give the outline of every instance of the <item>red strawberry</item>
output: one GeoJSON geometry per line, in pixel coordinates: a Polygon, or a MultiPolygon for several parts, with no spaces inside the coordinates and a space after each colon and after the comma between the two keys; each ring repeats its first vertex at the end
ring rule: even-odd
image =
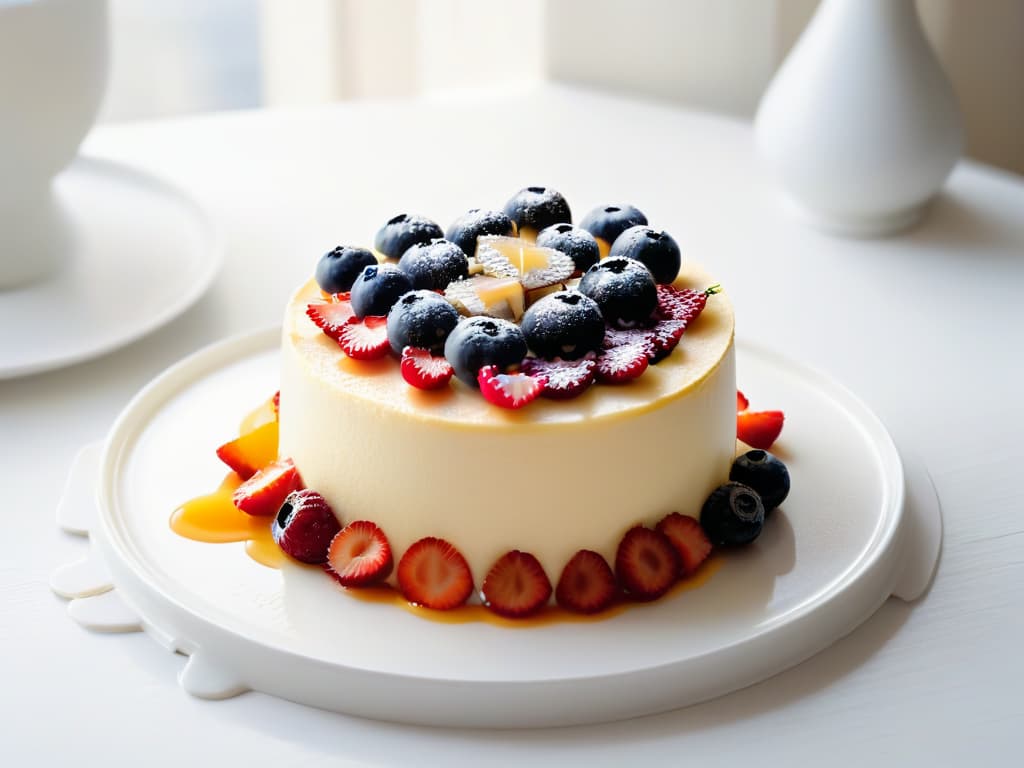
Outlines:
{"type": "Polygon", "coordinates": [[[419,389],[430,390],[442,388],[448,384],[454,372],[453,368],[443,356],[434,356],[426,349],[411,347],[407,347],[402,351],[401,362],[401,373],[406,382],[419,389]]]}
{"type": "Polygon", "coordinates": [[[277,514],[287,496],[301,487],[301,479],[291,459],[284,459],[270,463],[243,483],[234,491],[232,499],[236,507],[249,514],[259,516],[277,514]]]}
{"type": "Polygon", "coordinates": [[[752,447],[765,450],[769,449],[778,437],[783,427],[784,415],[781,410],[755,412],[747,411],[737,414],[737,434],[738,438],[752,447]]]}
{"type": "Polygon", "coordinates": [[[656,350],[653,330],[646,328],[622,329],[606,326],[602,345],[604,349],[612,349],[618,347],[636,345],[642,346],[649,356],[653,356],[656,350]]]}
{"type": "Polygon", "coordinates": [[[656,352],[651,357],[651,362],[656,363],[668,356],[675,348],[681,339],[686,328],[686,324],[682,321],[673,319],[659,319],[651,331],[656,352]]]}
{"type": "Polygon", "coordinates": [[[692,575],[710,554],[712,546],[699,523],[696,519],[673,512],[666,516],[657,524],[656,529],[667,537],[672,544],[678,554],[683,575],[687,576],[692,575]]]}
{"type": "Polygon", "coordinates": [[[397,577],[399,587],[404,597],[411,603],[434,609],[445,610],[457,607],[465,602],[472,592],[473,584],[471,572],[465,560],[455,547],[443,539],[427,537],[419,540],[407,549],[398,564],[397,577]]]}
{"type": "Polygon", "coordinates": [[[623,383],[639,377],[645,372],[649,364],[649,353],[650,345],[640,342],[620,345],[602,351],[597,358],[596,374],[598,381],[614,384],[623,383]]]}
{"type": "Polygon", "coordinates": [[[391,549],[388,541],[382,530],[374,523],[367,521],[353,521],[338,532],[330,543],[327,555],[328,571],[338,582],[347,587],[358,587],[382,581],[390,574],[393,564],[391,549]]]}
{"type": "Polygon", "coordinates": [[[570,399],[579,395],[591,385],[595,379],[596,361],[586,358],[574,361],[558,360],[551,361],[538,358],[528,358],[523,361],[521,368],[524,373],[530,376],[544,378],[547,383],[541,395],[553,399],[570,399]]]}
{"type": "Polygon", "coordinates": [[[636,600],[649,601],[660,597],[676,582],[680,569],[678,555],[668,538],[660,532],[638,525],[627,531],[619,545],[616,555],[615,572],[620,585],[636,600]]]}
{"type": "Polygon", "coordinates": [[[541,565],[533,555],[514,549],[502,556],[491,568],[483,582],[481,593],[484,604],[492,611],[505,617],[516,618],[528,615],[537,611],[547,603],[552,593],[551,585],[541,565]]]}
{"type": "Polygon", "coordinates": [[[555,593],[557,603],[567,610],[579,613],[590,614],[599,612],[610,606],[615,599],[617,592],[617,586],[613,572],[603,557],[592,550],[580,550],[570,560],[562,571],[555,593]]]}
{"type": "Polygon", "coordinates": [[[276,391],[272,399],[272,404],[274,412],[276,419],[279,415],[280,403],[280,391],[276,391]]]}
{"type": "Polygon", "coordinates": [[[327,558],[328,546],[341,527],[331,508],[319,493],[309,490],[291,492],[283,501],[271,527],[272,538],[285,553],[302,562],[313,564],[323,563],[327,558]]]}
{"type": "Polygon", "coordinates": [[[353,317],[342,327],[337,340],[345,354],[354,359],[367,360],[380,358],[386,355],[391,349],[387,336],[386,317],[382,316],[367,316],[360,320],[353,317]]]}
{"type": "Polygon", "coordinates": [[[278,424],[274,422],[267,422],[237,438],[222,445],[216,449],[217,456],[244,480],[249,478],[276,458],[278,446],[278,424]]]}
{"type": "Polygon", "coordinates": [[[306,315],[330,338],[338,342],[342,330],[349,320],[355,316],[348,298],[348,294],[337,294],[334,301],[312,303],[307,306],[306,315]]]}
{"type": "Polygon", "coordinates": [[[721,286],[716,284],[703,291],[698,291],[690,288],[678,289],[670,285],[657,285],[658,305],[655,314],[660,319],[670,319],[680,321],[686,326],[692,323],[701,313],[706,305],[708,297],[721,291],[721,286]]]}
{"type": "Polygon", "coordinates": [[[477,379],[482,395],[490,402],[503,408],[516,409],[523,407],[538,397],[546,385],[546,379],[542,376],[534,376],[524,373],[505,374],[500,372],[497,366],[491,365],[482,367],[478,373],[477,379]]]}
{"type": "Polygon", "coordinates": [[[740,391],[737,390],[737,412],[741,412],[746,410],[749,406],[749,402],[745,395],[740,391]]]}

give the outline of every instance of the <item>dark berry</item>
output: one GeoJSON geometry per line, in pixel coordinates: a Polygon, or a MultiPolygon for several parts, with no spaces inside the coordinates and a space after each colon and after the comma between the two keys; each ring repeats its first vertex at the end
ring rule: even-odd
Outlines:
{"type": "Polygon", "coordinates": [[[389,220],[377,233],[375,239],[375,249],[388,258],[400,258],[408,248],[419,243],[426,243],[433,239],[444,237],[443,232],[438,224],[428,218],[414,214],[400,214],[389,220]]]}
{"type": "Polygon", "coordinates": [[[378,263],[376,258],[368,249],[346,246],[338,246],[321,257],[316,267],[315,274],[315,279],[322,290],[330,294],[348,292],[351,288],[353,283],[364,267],[378,263]]]}
{"type": "Polygon", "coordinates": [[[310,490],[299,490],[291,493],[285,498],[271,526],[272,537],[285,553],[302,562],[317,564],[326,562],[329,545],[341,527],[331,508],[320,494],[310,490]]]}
{"type": "Polygon", "coordinates": [[[681,263],[680,249],[676,241],[666,231],[659,232],[643,224],[628,228],[616,238],[610,249],[609,257],[621,256],[635,259],[645,264],[654,276],[657,283],[666,284],[673,282],[678,275],[681,263]]]}
{"type": "Polygon", "coordinates": [[[469,256],[475,256],[477,244],[477,238],[483,235],[512,236],[516,235],[516,225],[504,212],[479,209],[471,209],[450,225],[445,235],[446,239],[456,244],[469,256]]]}
{"type": "Polygon", "coordinates": [[[584,275],[579,285],[579,291],[592,299],[598,304],[606,322],[626,327],[647,321],[657,306],[657,287],[653,276],[642,263],[632,259],[618,257],[606,259],[592,266],[584,275]]]}
{"type": "Polygon", "coordinates": [[[387,320],[387,336],[392,349],[399,356],[407,346],[429,350],[432,354],[440,355],[449,334],[458,322],[460,316],[454,307],[440,295],[429,290],[417,290],[402,295],[390,310],[387,320]]]}
{"type": "Polygon", "coordinates": [[[381,316],[386,315],[399,297],[413,288],[411,279],[394,264],[379,264],[365,267],[353,284],[351,290],[351,307],[358,319],[368,315],[381,316]]]}
{"type": "Polygon", "coordinates": [[[458,378],[469,386],[478,387],[477,374],[482,367],[493,364],[503,371],[513,365],[518,365],[527,354],[527,343],[520,327],[506,320],[479,316],[461,320],[445,341],[444,354],[458,378]]]}
{"type": "Polygon", "coordinates": [[[553,248],[571,257],[575,264],[577,271],[584,272],[600,260],[600,251],[597,241],[591,233],[585,230],[566,223],[561,223],[550,226],[539,233],[536,240],[538,246],[553,248]]]}
{"type": "Polygon", "coordinates": [[[610,245],[620,234],[631,226],[648,224],[646,216],[638,209],[629,204],[600,206],[590,211],[580,223],[580,227],[590,232],[596,238],[602,239],[610,245]]]}
{"type": "Polygon", "coordinates": [[[740,456],[734,462],[730,472],[729,479],[746,485],[754,489],[761,497],[766,514],[783,503],[790,490],[790,477],[786,465],[772,454],[763,450],[751,450],[740,456]]]}
{"type": "Polygon", "coordinates": [[[763,528],[765,512],[761,497],[749,486],[736,482],[730,482],[716,488],[705,502],[701,510],[700,521],[702,527],[713,545],[738,546],[748,544],[757,538],[763,528]]]}
{"type": "Polygon", "coordinates": [[[557,357],[568,360],[579,359],[589,352],[596,352],[601,348],[605,330],[605,321],[596,302],[578,291],[564,290],[547,295],[531,305],[522,318],[521,327],[529,347],[540,357],[551,360],[557,357]]]}
{"type": "Polygon", "coordinates": [[[538,232],[554,224],[571,222],[571,212],[567,202],[561,194],[550,188],[536,186],[524,188],[517,193],[504,205],[504,212],[514,222],[520,230],[527,228],[538,232]]]}
{"type": "Polygon", "coordinates": [[[448,286],[451,282],[468,277],[468,260],[464,251],[457,245],[445,239],[434,239],[427,243],[421,243],[411,246],[401,257],[398,267],[409,276],[415,289],[440,290],[448,286]]]}

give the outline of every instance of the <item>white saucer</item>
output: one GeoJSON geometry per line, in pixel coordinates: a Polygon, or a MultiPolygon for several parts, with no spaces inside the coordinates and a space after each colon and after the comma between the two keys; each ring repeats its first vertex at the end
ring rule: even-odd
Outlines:
{"type": "Polygon", "coordinates": [[[55,195],[68,220],[68,248],[66,268],[51,278],[14,290],[0,291],[0,379],[40,372],[96,357],[128,343],[160,327],[187,309],[205,292],[220,268],[223,250],[219,233],[204,211],[184,192],[146,173],[109,161],[80,156],[55,182],[55,195]]]}
{"type": "Polygon", "coordinates": [[[752,344],[738,344],[739,377],[755,407],[782,408],[788,419],[776,452],[790,465],[794,490],[754,546],[728,555],[706,584],[599,622],[508,628],[481,623],[447,624],[421,619],[393,605],[362,602],[342,594],[319,569],[290,564],[278,572],[249,560],[240,544],[212,545],[183,539],[169,531],[168,517],[177,504],[215,488],[225,473],[212,450],[236,431],[242,414],[278,388],[279,332],[275,330],[222,342],[191,356],[155,380],[126,407],[101,450],[86,450],[73,474],[58,517],[63,528],[90,531],[101,555],[55,573],[53,589],[73,599],[68,609],[86,627],[110,630],[145,628],[166,647],[191,655],[180,681],[189,692],[212,699],[254,689],[303,703],[361,716],[432,725],[507,727],[555,726],[627,718],[676,708],[742,688],[796,664],[853,630],[891,595],[913,600],[926,588],[938,556],[941,526],[936,498],[925,476],[905,495],[902,461],[883,426],[859,400],[821,375],[752,344]],[[95,507],[88,493],[98,483],[95,507]],[[95,596],[113,583],[117,591],[95,596]]]}

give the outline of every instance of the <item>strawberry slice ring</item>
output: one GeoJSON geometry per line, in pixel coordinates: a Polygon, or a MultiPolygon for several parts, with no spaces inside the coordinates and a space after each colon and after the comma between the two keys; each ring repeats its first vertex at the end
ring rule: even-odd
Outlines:
{"type": "Polygon", "coordinates": [[[543,391],[547,383],[546,376],[535,376],[525,373],[501,373],[497,366],[491,365],[480,369],[477,379],[482,395],[490,402],[506,409],[518,409],[535,400],[543,391]]]}

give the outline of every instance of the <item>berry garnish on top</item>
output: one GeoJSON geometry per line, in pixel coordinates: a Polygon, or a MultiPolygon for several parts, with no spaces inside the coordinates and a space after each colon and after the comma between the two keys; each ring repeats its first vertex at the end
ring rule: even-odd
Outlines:
{"type": "Polygon", "coordinates": [[[322,256],[316,265],[315,278],[321,290],[329,294],[336,294],[349,291],[353,283],[364,267],[376,264],[378,260],[368,249],[348,246],[338,246],[322,256]]]}
{"type": "Polygon", "coordinates": [[[445,341],[444,355],[455,370],[455,375],[464,383],[472,387],[478,387],[477,375],[481,368],[492,365],[503,371],[512,366],[517,366],[527,354],[527,343],[520,327],[509,321],[487,317],[462,318],[445,341]]]}
{"type": "Polygon", "coordinates": [[[472,576],[467,562],[454,546],[445,540],[433,537],[426,537],[417,541],[409,547],[400,559],[397,570],[398,585],[405,599],[414,604],[438,610],[448,610],[459,606],[466,602],[473,590],[472,576]]]}
{"type": "Polygon", "coordinates": [[[387,332],[387,318],[379,316],[368,316],[360,320],[352,317],[339,334],[338,343],[347,356],[354,359],[365,360],[371,360],[383,357],[387,354],[390,348],[387,332]]]}
{"type": "Polygon", "coordinates": [[[628,204],[609,204],[594,208],[584,217],[579,226],[583,229],[589,231],[594,237],[602,240],[610,246],[620,234],[631,226],[640,225],[646,225],[648,221],[645,215],[637,208],[628,204]]]}
{"type": "Polygon", "coordinates": [[[772,454],[760,449],[756,449],[747,452],[736,458],[731,468],[729,479],[751,487],[761,496],[766,515],[780,505],[788,495],[790,488],[790,478],[788,470],[784,463],[772,454]]]}
{"type": "Polygon", "coordinates": [[[586,230],[567,223],[560,223],[545,228],[537,235],[536,242],[538,246],[547,247],[564,253],[573,259],[577,272],[584,272],[599,261],[601,256],[600,249],[596,240],[592,234],[586,230]]]}
{"type": "Polygon", "coordinates": [[[454,370],[448,361],[442,356],[434,356],[428,350],[409,346],[402,351],[400,368],[404,380],[415,388],[425,390],[433,390],[445,387],[453,376],[454,370]]]}
{"type": "Polygon", "coordinates": [[[237,508],[248,514],[256,516],[273,515],[278,513],[283,502],[288,495],[301,487],[302,481],[291,459],[283,459],[271,463],[261,469],[244,482],[233,492],[232,501],[237,508]]]}
{"type": "Polygon", "coordinates": [[[328,571],[341,585],[348,587],[361,587],[381,582],[391,573],[393,561],[390,545],[383,531],[373,522],[361,520],[351,522],[335,534],[330,541],[325,557],[328,571]]]}
{"type": "Polygon", "coordinates": [[[626,532],[617,549],[615,567],[615,574],[621,586],[635,599],[641,601],[654,600],[667,592],[678,579],[680,568],[677,553],[668,538],[661,532],[637,525],[626,532]]]}
{"type": "Polygon", "coordinates": [[[468,257],[475,256],[478,237],[487,235],[508,236],[514,236],[518,233],[515,224],[504,212],[474,208],[462,215],[451,224],[445,234],[445,238],[460,247],[468,257]]]}
{"type": "Polygon", "coordinates": [[[307,307],[306,314],[328,337],[336,341],[339,339],[343,328],[355,315],[348,293],[334,296],[332,301],[311,303],[307,307]]]}
{"type": "Polygon", "coordinates": [[[408,248],[416,244],[428,242],[432,239],[445,237],[439,225],[426,217],[414,214],[400,214],[389,220],[377,233],[375,239],[375,249],[386,257],[397,259],[401,257],[408,248]]]}
{"type": "Polygon", "coordinates": [[[601,349],[605,331],[605,321],[596,301],[576,290],[563,290],[545,296],[529,307],[522,318],[521,327],[529,347],[539,357],[550,359],[559,357],[570,361],[601,349]]]}
{"type": "Polygon", "coordinates": [[[538,397],[545,388],[546,380],[543,376],[535,376],[525,373],[501,373],[497,366],[489,365],[481,368],[478,374],[478,383],[481,393],[485,399],[494,404],[507,409],[518,409],[528,404],[538,397]]]}
{"type": "Polygon", "coordinates": [[[355,316],[361,318],[368,315],[385,316],[400,296],[413,289],[412,281],[409,276],[395,265],[386,263],[365,267],[353,283],[350,300],[355,316]]]}
{"type": "Polygon", "coordinates": [[[632,259],[617,257],[606,259],[591,267],[583,276],[579,285],[579,291],[594,300],[598,305],[606,322],[621,327],[631,327],[647,322],[657,307],[658,299],[657,288],[653,275],[642,263],[632,259]]]}
{"type": "Polygon", "coordinates": [[[583,393],[595,380],[597,364],[595,360],[584,358],[577,360],[547,360],[540,358],[527,358],[522,363],[521,368],[522,372],[531,376],[546,379],[546,384],[540,395],[552,399],[571,399],[583,393]]]}
{"type": "Polygon", "coordinates": [[[279,507],[271,529],[273,539],[284,552],[299,561],[311,564],[319,564],[327,561],[328,547],[341,527],[331,508],[320,494],[311,490],[299,490],[289,494],[279,507]]]}
{"type": "Polygon", "coordinates": [[[621,256],[636,259],[648,267],[658,284],[670,284],[678,275],[681,263],[680,249],[676,241],[666,232],[656,230],[644,225],[637,225],[624,230],[612,243],[609,253],[609,257],[621,256]]]}
{"type": "Polygon", "coordinates": [[[673,512],[666,516],[657,524],[656,529],[665,535],[672,544],[679,557],[682,575],[687,576],[692,575],[710,554],[712,547],[711,543],[700,524],[696,519],[673,512]]]}
{"type": "Polygon", "coordinates": [[[571,558],[562,571],[555,592],[556,601],[562,608],[576,613],[589,614],[597,613],[609,607],[614,601],[618,593],[618,588],[611,568],[600,554],[591,550],[580,550],[571,558]]]}
{"type": "Polygon", "coordinates": [[[556,223],[571,223],[572,219],[570,208],[565,198],[554,189],[538,186],[523,188],[505,203],[504,212],[517,226],[519,230],[531,230],[535,233],[556,223]]]}
{"type": "Polygon", "coordinates": [[[670,319],[680,321],[687,326],[696,320],[706,306],[709,297],[718,293],[722,290],[720,285],[716,284],[702,291],[689,288],[679,289],[671,285],[657,285],[657,305],[656,316],[661,319],[670,319]]]}
{"type": "Polygon", "coordinates": [[[445,239],[435,239],[425,243],[415,244],[405,251],[398,263],[398,268],[408,275],[415,289],[441,290],[454,281],[468,277],[469,262],[466,254],[460,246],[445,239]]]}
{"type": "Polygon", "coordinates": [[[713,545],[738,546],[750,543],[759,536],[763,527],[765,512],[762,500],[756,491],[746,485],[736,482],[729,482],[715,489],[702,506],[699,522],[713,545]]]}
{"type": "Polygon", "coordinates": [[[502,616],[513,618],[517,618],[533,614],[547,603],[552,593],[552,587],[540,563],[533,555],[514,549],[502,556],[492,567],[484,579],[481,589],[481,598],[484,605],[492,611],[502,616]]]}
{"type": "Polygon", "coordinates": [[[400,354],[408,346],[423,348],[436,355],[442,354],[446,339],[459,320],[459,313],[443,296],[428,290],[417,290],[403,294],[393,306],[387,316],[387,336],[394,354],[400,354]]]}
{"type": "Polygon", "coordinates": [[[622,384],[637,378],[643,374],[649,366],[652,347],[648,338],[645,336],[639,340],[627,343],[623,343],[603,350],[596,359],[596,376],[599,381],[609,384],[622,384]]]}

